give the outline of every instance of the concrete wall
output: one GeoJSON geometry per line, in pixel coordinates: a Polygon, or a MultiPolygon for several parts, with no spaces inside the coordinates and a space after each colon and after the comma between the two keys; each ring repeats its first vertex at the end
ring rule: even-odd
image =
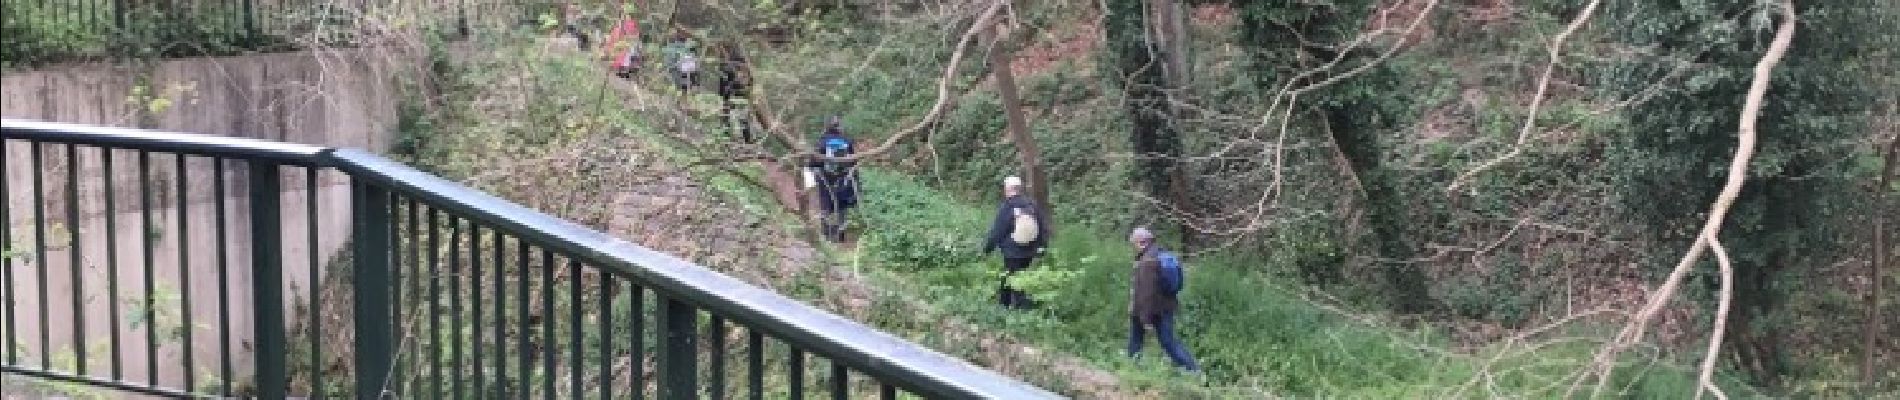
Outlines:
{"type": "MultiPolygon", "coordinates": [[[[0,320],[0,334],[17,337],[25,366],[43,361],[41,328],[52,338],[44,342],[57,369],[70,370],[80,351],[74,332],[82,328],[89,375],[106,376],[112,365],[110,339],[117,330],[124,380],[147,383],[154,374],[148,363],[155,356],[159,384],[183,388],[187,344],[199,386],[218,380],[221,356],[228,350],[239,377],[247,375],[253,354],[251,242],[248,165],[240,160],[223,160],[222,198],[210,158],[187,157],[182,185],[175,154],[153,154],[142,178],[137,151],[112,150],[110,171],[105,167],[103,149],[77,148],[77,170],[64,144],[42,144],[37,167],[29,143],[8,140],[5,145],[7,248],[15,252],[0,272],[12,301],[13,332],[0,320]],[[156,300],[156,325],[143,322],[148,278],[156,300]],[[140,184],[150,193],[150,227],[146,225],[140,184]],[[73,276],[73,237],[77,237],[79,276],[73,276]],[[77,197],[78,224],[70,221],[71,195],[77,197]],[[157,354],[148,353],[148,333],[157,335],[157,354]],[[218,240],[218,206],[222,205],[224,240],[218,240]],[[38,232],[45,232],[45,253],[38,254],[38,232]],[[78,176],[77,191],[68,192],[69,176],[78,176]],[[41,181],[37,205],[33,184],[36,173],[41,181]],[[112,185],[110,210],[106,205],[108,176],[112,185]],[[36,224],[36,205],[45,218],[36,224]]],[[[147,124],[158,129],[383,150],[392,142],[399,96],[393,77],[412,72],[417,64],[369,50],[341,52],[310,52],[169,61],[147,66],[82,65],[8,74],[0,78],[0,116],[116,126],[147,124]],[[140,75],[150,74],[144,93],[166,100],[135,99],[140,75]]],[[[313,258],[326,263],[349,236],[348,178],[325,171],[312,183],[300,168],[285,168],[281,174],[286,301],[295,309],[311,291],[313,258]],[[317,208],[309,208],[310,187],[316,187],[317,208]],[[313,250],[310,231],[313,222],[317,231],[313,250]]],[[[22,389],[11,384],[0,393],[22,389]]]]}

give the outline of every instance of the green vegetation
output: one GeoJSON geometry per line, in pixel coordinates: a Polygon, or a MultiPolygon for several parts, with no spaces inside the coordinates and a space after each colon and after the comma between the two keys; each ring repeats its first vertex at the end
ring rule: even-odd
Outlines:
{"type": "MultiPolygon", "coordinates": [[[[1263,395],[1348,398],[1561,397],[1623,319],[1597,309],[1632,309],[1687,242],[1719,184],[1732,145],[1741,92],[1777,17],[1768,7],[1643,2],[1606,7],[1561,49],[1552,90],[1533,116],[1528,115],[1551,36],[1579,14],[1581,3],[1543,1],[1486,2],[1450,10],[1378,10],[1372,0],[1309,4],[1199,2],[1192,29],[1192,81],[1126,76],[1157,57],[1145,54],[1138,2],[1113,1],[1107,16],[1090,1],[1020,5],[1021,32],[999,50],[1044,62],[1017,77],[1033,137],[1041,148],[1062,233],[1047,256],[1017,281],[1042,302],[1037,312],[1007,312],[993,304],[1000,261],[978,253],[997,178],[1018,171],[1013,146],[1001,141],[1005,106],[988,86],[988,68],[971,61],[949,74],[954,109],[867,167],[858,247],[829,249],[830,262],[787,273],[738,262],[713,266],[736,275],[762,276],[780,291],[958,356],[1079,397],[1259,398],[1263,395]],[[1152,353],[1138,362],[1126,358],[1127,229],[1138,224],[1165,226],[1169,244],[1192,255],[1180,333],[1209,372],[1192,380],[1175,373],[1152,353]],[[1410,43],[1386,36],[1345,49],[1380,14],[1390,28],[1423,18],[1410,43]],[[1061,45],[1093,35],[1098,46],[1064,52],[1061,45]],[[1162,153],[1174,159],[1137,162],[1132,153],[1162,153]],[[1166,97],[1140,85],[1173,85],[1166,97]]],[[[1894,14],[1891,6],[1803,2],[1805,28],[1771,93],[1764,146],[1726,236],[1744,274],[1718,381],[1732,398],[1890,394],[1892,377],[1863,390],[1847,382],[1861,350],[1838,345],[1858,335],[1860,302],[1858,255],[1870,240],[1859,219],[1884,212],[1851,185],[1872,178],[1879,162],[1866,143],[1884,143],[1866,115],[1895,100],[1889,84],[1857,84],[1892,63],[1877,43],[1894,43],[1891,26],[1851,19],[1894,14]]],[[[712,112],[690,118],[654,104],[689,104],[707,112],[707,95],[677,103],[613,91],[597,62],[516,36],[496,39],[470,62],[435,61],[442,96],[407,104],[402,147],[426,168],[519,202],[597,226],[614,212],[608,195],[623,171],[686,176],[713,189],[708,196],[773,229],[799,223],[777,207],[758,165],[721,162],[736,154],[787,154],[791,144],[775,140],[759,147],[725,145],[712,112]]],[[[823,115],[842,114],[846,130],[868,145],[917,123],[936,98],[936,82],[967,18],[899,12],[906,19],[870,18],[872,11],[842,9],[757,18],[785,26],[795,42],[747,47],[765,109],[785,135],[813,136],[823,115]]],[[[1701,267],[1649,338],[1619,359],[1610,394],[1634,399],[1692,396],[1715,289],[1711,264],[1701,267]]],[[[729,27],[757,21],[707,11],[695,19],[729,27]]],[[[752,38],[702,29],[709,42],[752,38]]]]}
{"type": "MultiPolygon", "coordinates": [[[[1253,397],[1261,394],[1358,398],[1427,397],[1488,397],[1493,391],[1533,397],[1559,395],[1567,387],[1562,380],[1590,357],[1588,343],[1570,343],[1535,349],[1496,346],[1467,354],[1448,351],[1450,343],[1442,334],[1379,324],[1367,317],[1315,305],[1299,288],[1287,287],[1268,271],[1294,267],[1227,257],[1213,257],[1191,260],[1179,331],[1208,372],[1204,382],[1184,384],[1149,343],[1143,362],[1131,362],[1122,356],[1128,329],[1125,296],[1131,252],[1118,233],[1071,228],[1024,279],[1042,308],[1027,315],[1002,310],[993,303],[1000,265],[994,257],[981,257],[975,236],[989,218],[990,207],[970,205],[900,175],[873,170],[867,172],[867,187],[877,187],[878,201],[866,203],[863,213],[862,266],[874,269],[888,289],[941,308],[937,311],[1033,343],[1035,347],[1073,354],[1100,368],[1115,371],[1125,384],[1172,393],[1198,393],[1220,397],[1253,397]],[[1479,374],[1488,364],[1491,382],[1482,381],[1479,374]]],[[[1633,360],[1624,369],[1650,372],[1620,377],[1634,398],[1666,397],[1694,389],[1691,372],[1682,368],[1633,360]]],[[[1730,387],[1731,396],[1747,392],[1745,386],[1730,387]]]]}

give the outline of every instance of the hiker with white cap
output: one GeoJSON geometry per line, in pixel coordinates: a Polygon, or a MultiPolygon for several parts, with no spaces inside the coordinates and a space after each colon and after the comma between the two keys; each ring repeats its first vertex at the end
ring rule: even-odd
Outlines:
{"type": "Polygon", "coordinates": [[[1145,341],[1145,332],[1151,327],[1166,354],[1176,366],[1191,372],[1198,372],[1199,366],[1177,337],[1174,328],[1174,318],[1178,305],[1177,297],[1184,281],[1179,262],[1175,255],[1156,244],[1155,233],[1144,227],[1137,227],[1130,233],[1129,242],[1136,249],[1129,303],[1131,327],[1127,351],[1129,357],[1138,357],[1145,341]]]}
{"type": "Polygon", "coordinates": [[[1041,254],[1046,245],[1043,228],[1048,225],[1047,214],[1024,193],[1022,178],[1010,176],[1003,180],[1003,199],[996,214],[984,245],[984,253],[988,254],[999,249],[1003,252],[1004,273],[998,294],[999,303],[1008,308],[1025,309],[1032,307],[1027,294],[1010,286],[1009,279],[1013,274],[1030,266],[1036,256],[1041,254]]]}

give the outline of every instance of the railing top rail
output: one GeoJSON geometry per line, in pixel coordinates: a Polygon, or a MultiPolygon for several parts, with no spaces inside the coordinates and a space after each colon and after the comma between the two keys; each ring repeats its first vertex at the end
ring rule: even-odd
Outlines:
{"type": "Polygon", "coordinates": [[[1055,394],[953,358],[670,255],[658,252],[487,194],[361,150],[347,149],[329,153],[330,164],[357,179],[364,179],[407,196],[413,196],[453,214],[514,234],[603,270],[631,276],[645,286],[720,315],[739,324],[768,332],[773,336],[897,385],[932,397],[1022,399],[1060,398],[1055,394]]]}
{"type": "Polygon", "coordinates": [[[278,162],[284,164],[335,168],[360,181],[422,200],[435,207],[513,235],[602,270],[630,277],[643,286],[719,315],[739,325],[757,329],[815,355],[834,360],[887,383],[934,398],[985,398],[1018,399],[1059,398],[1055,394],[976,366],[675,257],[639,246],[572,222],[542,213],[362,150],[337,149],[253,139],[122,128],[115,128],[0,118],[0,135],[5,138],[278,162]]]}
{"type": "Polygon", "coordinates": [[[317,146],[238,137],[85,125],[8,118],[0,120],[0,132],[5,138],[99,146],[112,148],[133,149],[241,159],[263,159],[291,165],[314,165],[319,161],[317,156],[327,148],[317,146]]]}

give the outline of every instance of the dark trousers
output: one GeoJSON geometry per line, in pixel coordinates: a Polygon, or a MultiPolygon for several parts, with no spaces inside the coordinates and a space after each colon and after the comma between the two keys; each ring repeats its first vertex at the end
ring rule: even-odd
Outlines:
{"type": "Polygon", "coordinates": [[[1032,264],[1033,258],[1014,258],[1004,257],[1004,264],[1005,274],[999,287],[998,298],[1000,304],[1008,308],[1023,309],[1031,309],[1031,301],[1027,293],[1012,288],[1009,283],[1009,278],[1018,272],[1028,268],[1032,264]]]}
{"type": "Polygon", "coordinates": [[[848,208],[844,207],[835,207],[825,211],[821,221],[821,225],[823,229],[823,233],[827,239],[836,242],[842,242],[844,237],[844,231],[847,222],[846,215],[848,208]]]}
{"type": "Polygon", "coordinates": [[[819,184],[819,200],[822,213],[821,225],[825,236],[835,242],[842,242],[847,224],[847,212],[856,205],[855,183],[845,178],[827,178],[821,176],[819,184]]]}
{"type": "Polygon", "coordinates": [[[1177,338],[1174,328],[1174,316],[1172,312],[1165,312],[1152,319],[1149,324],[1144,324],[1139,318],[1131,316],[1131,328],[1128,345],[1128,356],[1138,357],[1145,342],[1146,325],[1151,326],[1155,331],[1157,340],[1175,365],[1189,371],[1198,371],[1200,367],[1177,338]]]}
{"type": "Polygon", "coordinates": [[[735,97],[728,93],[722,95],[722,111],[726,119],[727,124],[737,130],[740,134],[744,143],[750,144],[754,142],[751,134],[748,110],[736,106],[733,101],[735,97]]]}

